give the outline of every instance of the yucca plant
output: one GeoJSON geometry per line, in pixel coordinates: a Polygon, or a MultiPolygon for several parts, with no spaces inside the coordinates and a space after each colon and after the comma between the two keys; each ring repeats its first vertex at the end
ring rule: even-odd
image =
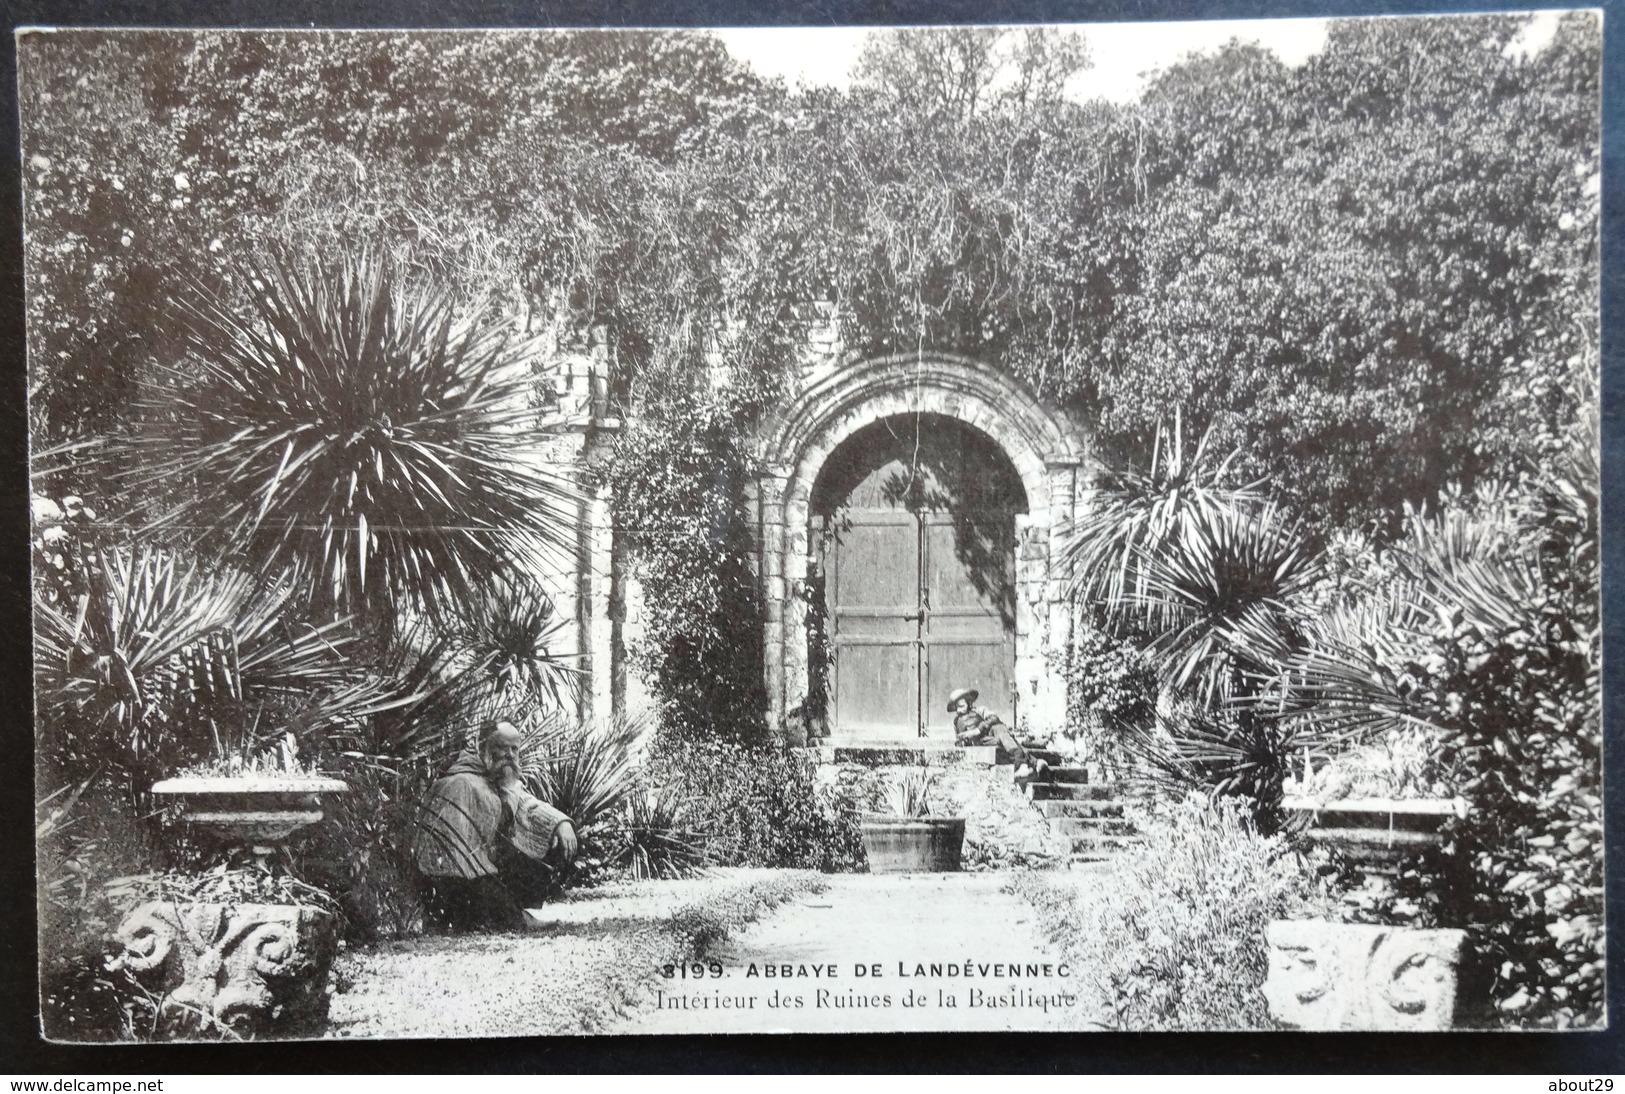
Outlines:
{"type": "Polygon", "coordinates": [[[195,282],[174,298],[171,314],[186,353],[145,400],[146,425],[130,481],[144,497],[181,495],[147,524],[148,533],[185,535],[200,547],[238,557],[255,572],[289,575],[320,607],[357,613],[383,626],[401,602],[433,612],[465,599],[485,578],[571,548],[571,483],[525,459],[523,435],[536,413],[531,367],[538,347],[499,316],[460,310],[451,294],[427,281],[414,281],[380,251],[274,264],[242,273],[251,291],[245,310],[195,282]]]}
{"type": "Polygon", "coordinates": [[[1316,548],[1298,524],[1273,502],[1205,507],[1181,522],[1175,535],[1140,549],[1139,568],[1143,590],[1129,601],[1139,612],[1139,625],[1155,634],[1150,648],[1163,664],[1165,678],[1178,688],[1195,688],[1205,700],[1234,700],[1247,691],[1249,675],[1272,670],[1299,645],[1302,600],[1321,575],[1316,548]]]}
{"type": "Polygon", "coordinates": [[[630,794],[619,819],[608,824],[600,837],[603,843],[602,862],[606,867],[625,870],[635,879],[675,878],[692,876],[720,862],[719,841],[691,822],[690,799],[680,787],[668,786],[630,794]]]}
{"type": "Polygon", "coordinates": [[[616,816],[636,787],[637,766],[635,748],[646,735],[646,725],[638,719],[619,719],[575,729],[554,755],[524,774],[536,795],[570,816],[586,839],[586,830],[616,816]]]}

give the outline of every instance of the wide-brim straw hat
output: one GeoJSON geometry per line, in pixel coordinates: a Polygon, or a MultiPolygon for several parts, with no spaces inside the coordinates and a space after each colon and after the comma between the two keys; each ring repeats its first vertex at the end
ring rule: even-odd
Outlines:
{"type": "Polygon", "coordinates": [[[952,714],[958,701],[963,698],[974,704],[979,696],[979,690],[972,688],[961,688],[951,693],[948,698],[946,710],[952,714]]]}

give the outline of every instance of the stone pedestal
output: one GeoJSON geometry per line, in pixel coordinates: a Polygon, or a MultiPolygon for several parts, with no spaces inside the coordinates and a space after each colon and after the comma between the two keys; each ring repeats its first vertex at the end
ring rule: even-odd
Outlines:
{"type": "Polygon", "coordinates": [[[172,1036],[193,1036],[226,1033],[247,1036],[299,1037],[320,1035],[328,1013],[327,977],[336,947],[336,919],[331,913],[312,907],[265,904],[177,903],[154,901],[139,906],[122,923],[115,938],[121,949],[111,967],[129,972],[158,1010],[158,1032],[172,1036]]]}
{"type": "Polygon", "coordinates": [[[1355,1030],[1442,1031],[1453,1027],[1457,981],[1456,969],[1465,935],[1461,930],[1426,930],[1305,920],[1271,922],[1268,927],[1269,973],[1263,989],[1272,1017],[1289,1028],[1317,1031],[1355,1030]]]}

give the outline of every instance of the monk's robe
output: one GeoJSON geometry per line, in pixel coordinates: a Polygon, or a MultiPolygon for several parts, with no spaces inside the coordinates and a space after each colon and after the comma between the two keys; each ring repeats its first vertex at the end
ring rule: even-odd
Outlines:
{"type": "Polygon", "coordinates": [[[420,871],[426,876],[476,878],[497,874],[498,840],[505,840],[516,850],[537,862],[546,858],[559,826],[570,818],[517,786],[499,790],[487,780],[483,761],[475,751],[467,750],[432,787],[421,811],[414,841],[414,857],[420,871]]]}

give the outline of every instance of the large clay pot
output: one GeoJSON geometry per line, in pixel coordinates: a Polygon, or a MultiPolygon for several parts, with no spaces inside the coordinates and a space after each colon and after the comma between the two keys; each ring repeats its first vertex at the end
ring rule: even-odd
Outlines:
{"type": "Polygon", "coordinates": [[[861,817],[861,833],[871,873],[953,872],[959,870],[966,823],[964,817],[906,817],[889,814],[865,813],[861,817]]]}

